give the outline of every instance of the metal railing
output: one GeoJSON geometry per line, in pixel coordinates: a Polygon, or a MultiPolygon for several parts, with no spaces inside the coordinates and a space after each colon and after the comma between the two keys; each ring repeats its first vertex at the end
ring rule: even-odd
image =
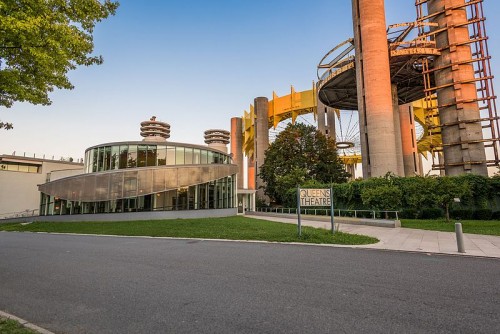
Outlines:
{"type": "MultiPolygon", "coordinates": [[[[373,210],[341,209],[334,209],[334,216],[341,217],[363,218],[378,219],[386,219],[399,220],[399,211],[389,210],[373,210]]],[[[256,208],[256,212],[272,213],[291,214],[297,214],[297,208],[268,208],[265,207],[261,208],[256,208]]],[[[309,209],[301,208],[301,214],[306,215],[326,216],[330,216],[330,209],[309,209]]]]}
{"type": "Polygon", "coordinates": [[[64,157],[62,156],[58,158],[57,156],[53,155],[52,156],[44,154],[25,152],[18,152],[14,151],[10,156],[23,157],[39,159],[47,160],[71,162],[80,163],[81,163],[85,162],[83,158],[74,159],[71,157],[64,157]]]}

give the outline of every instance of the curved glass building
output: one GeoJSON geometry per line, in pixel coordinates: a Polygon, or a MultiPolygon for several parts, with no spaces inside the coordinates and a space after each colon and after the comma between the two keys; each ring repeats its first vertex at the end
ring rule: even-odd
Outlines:
{"type": "Polygon", "coordinates": [[[236,176],[238,168],[233,164],[229,155],[211,147],[187,144],[166,142],[162,137],[149,138],[146,133],[144,141],[117,142],[99,145],[88,148],[85,153],[84,174],[58,179],[38,186],[41,193],[40,215],[64,215],[153,211],[220,209],[236,208],[236,176]]]}

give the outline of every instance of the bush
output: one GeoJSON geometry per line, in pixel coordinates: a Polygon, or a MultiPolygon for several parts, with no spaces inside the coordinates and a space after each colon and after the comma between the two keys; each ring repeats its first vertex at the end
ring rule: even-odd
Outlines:
{"type": "Polygon", "coordinates": [[[403,209],[403,210],[399,212],[399,218],[404,219],[415,219],[417,218],[419,213],[418,212],[416,209],[403,209]]]}
{"type": "Polygon", "coordinates": [[[419,218],[422,219],[434,219],[441,218],[444,216],[442,210],[438,208],[426,208],[422,209],[419,215],[419,218]]]}
{"type": "Polygon", "coordinates": [[[359,211],[361,212],[357,212],[357,218],[373,218],[373,216],[372,211],[359,211]]]}
{"type": "Polygon", "coordinates": [[[492,215],[492,219],[495,220],[500,220],[500,211],[495,211],[497,212],[493,212],[492,215]]]}
{"type": "Polygon", "coordinates": [[[468,219],[468,220],[472,219],[474,214],[473,210],[469,209],[455,209],[450,211],[450,218],[455,219],[461,219],[463,220],[468,219]]]}
{"type": "Polygon", "coordinates": [[[475,211],[474,210],[473,218],[477,220],[491,220],[493,215],[493,213],[491,209],[479,209],[475,211]]]}

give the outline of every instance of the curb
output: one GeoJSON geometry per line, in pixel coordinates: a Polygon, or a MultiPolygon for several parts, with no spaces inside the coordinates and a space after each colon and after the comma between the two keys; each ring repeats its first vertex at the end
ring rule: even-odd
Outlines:
{"type": "Polygon", "coordinates": [[[8,313],[1,311],[0,312],[0,318],[4,318],[12,320],[19,322],[22,326],[30,329],[38,333],[43,334],[56,334],[52,332],[33,324],[25,320],[8,313]]]}

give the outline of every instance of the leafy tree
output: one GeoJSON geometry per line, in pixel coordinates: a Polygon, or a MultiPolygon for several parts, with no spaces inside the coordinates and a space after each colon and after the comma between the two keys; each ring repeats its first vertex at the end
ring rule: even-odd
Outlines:
{"type": "Polygon", "coordinates": [[[461,182],[461,179],[456,177],[436,177],[436,185],[433,190],[434,198],[435,202],[442,207],[445,211],[445,217],[447,222],[449,222],[450,218],[449,210],[451,205],[454,201],[454,198],[461,198],[465,196],[470,196],[470,189],[468,183],[464,182],[461,182]]]}
{"type": "MultiPolygon", "coordinates": [[[[0,106],[11,107],[14,102],[28,102],[33,104],[50,105],[51,101],[47,95],[56,88],[63,89],[72,89],[73,87],[67,76],[68,71],[74,69],[79,65],[87,66],[102,63],[102,56],[91,56],[94,47],[92,34],[96,23],[114,14],[119,4],[110,0],[0,0],[0,106]]],[[[0,122],[0,128],[8,129],[13,127],[10,123],[0,122]]]]}
{"type": "MultiPolygon", "coordinates": [[[[361,196],[363,204],[367,205],[372,208],[378,210],[398,210],[401,205],[402,192],[397,186],[388,184],[384,184],[382,185],[378,185],[374,187],[367,187],[363,188],[361,192],[361,196]]],[[[386,217],[387,219],[387,212],[386,217]]]]}
{"type": "Polygon", "coordinates": [[[0,122],[0,129],[4,129],[8,130],[13,128],[13,125],[10,123],[8,123],[0,122]]]}
{"type": "Polygon", "coordinates": [[[414,210],[416,216],[423,208],[430,208],[435,206],[434,199],[434,189],[436,186],[436,178],[432,177],[424,177],[419,176],[415,177],[402,177],[397,179],[397,183],[402,192],[403,200],[402,207],[408,210],[414,210]]]}
{"type": "Polygon", "coordinates": [[[310,180],[325,184],[346,182],[348,175],[338,157],[334,141],[317,131],[315,127],[298,123],[288,125],[285,130],[280,133],[265,153],[265,159],[259,175],[266,184],[265,193],[280,205],[285,202],[287,190],[310,180]]]}

